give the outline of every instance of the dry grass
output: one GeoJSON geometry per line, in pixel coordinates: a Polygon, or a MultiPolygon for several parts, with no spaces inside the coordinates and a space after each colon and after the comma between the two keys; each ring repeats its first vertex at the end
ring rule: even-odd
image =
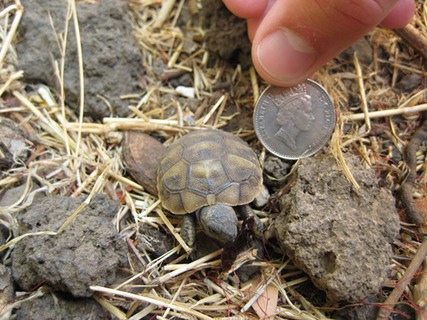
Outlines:
{"type": "MultiPolygon", "coordinates": [[[[241,262],[261,265],[261,273],[258,280],[240,284],[234,281],[233,274],[220,274],[220,250],[189,263],[186,250],[180,250],[182,242],[175,230],[179,222],[164,215],[158,199],[144,192],[143,188],[127,176],[122,162],[120,142],[123,130],[139,130],[155,132],[169,142],[188,131],[209,127],[224,128],[240,113],[250,112],[264,84],[255,74],[254,70],[244,71],[238,66],[233,68],[216,59],[214,64],[202,41],[192,41],[203,38],[204,30],[188,21],[184,31],[178,23],[184,6],[190,6],[193,14],[198,14],[197,0],[168,0],[163,2],[148,0],[133,0],[130,5],[135,37],[144,53],[144,67],[147,73],[140,94],[129,93],[131,116],[127,118],[105,118],[102,123],[87,122],[73,115],[66,105],[58,104],[62,97],[55,96],[49,88],[40,85],[38,92],[26,93],[21,82],[22,70],[14,70],[11,64],[16,58],[13,47],[13,40],[22,12],[19,1],[0,12],[0,32],[2,43],[0,54],[0,115],[9,117],[21,123],[24,130],[37,143],[29,160],[4,173],[0,182],[0,190],[5,190],[23,182],[27,185],[24,195],[11,206],[0,208],[0,222],[13,231],[14,214],[30,205],[35,194],[45,191],[51,194],[75,197],[84,194],[90,195],[59,230],[51,230],[52,234],[60,233],[67,225],[91,200],[95,193],[106,193],[123,204],[114,222],[115,227],[129,241],[129,279],[111,288],[93,286],[96,300],[119,319],[141,319],[148,315],[164,319],[176,317],[187,319],[256,319],[253,304],[261,304],[260,310],[275,313],[275,319],[327,319],[326,312],[338,306],[315,306],[295,289],[309,279],[288,260],[255,262],[252,255],[246,254],[241,262]],[[143,225],[164,226],[178,241],[178,245],[165,255],[153,260],[145,253],[132,246],[132,240],[143,225]],[[193,112],[177,98],[181,96],[163,80],[189,72],[194,82],[194,95],[199,101],[199,108],[193,112]],[[162,61],[167,67],[162,75],[157,74],[153,68],[154,61],[162,61]],[[224,112],[231,100],[236,105],[236,112],[231,114],[224,112]],[[20,103],[8,108],[6,99],[14,99],[20,103]],[[177,253],[179,257],[170,263],[164,262],[177,253]],[[215,278],[210,277],[213,269],[219,276],[215,278]],[[164,96],[173,96],[177,99],[164,100],[164,96]],[[260,300],[269,294],[272,300],[260,300]],[[273,297],[278,299],[277,305],[267,301],[274,301],[273,297]],[[35,189],[34,180],[40,187],[35,189]]],[[[396,153],[403,155],[403,149],[420,121],[420,112],[426,111],[426,90],[420,87],[412,92],[395,92],[394,87],[403,74],[411,73],[426,76],[422,56],[393,32],[377,29],[368,37],[374,49],[374,62],[368,67],[361,64],[356,56],[349,61],[335,60],[316,74],[316,79],[325,86],[333,98],[338,112],[338,124],[329,148],[346,169],[341,153],[350,149],[365,160],[366,166],[376,168],[393,191],[398,189],[406,170],[403,160],[396,162],[396,153]],[[357,89],[362,102],[358,106],[349,107],[349,87],[357,89]]],[[[420,244],[420,235],[404,222],[401,241],[396,247],[393,278],[389,285],[401,279],[407,267],[402,261],[411,260],[420,244]]],[[[426,145],[418,152],[418,182],[415,197],[421,201],[426,201],[426,145]]],[[[413,24],[423,35],[427,37],[427,5],[419,2],[417,15],[413,24]]],[[[240,128],[235,133],[246,139],[255,137],[252,128],[240,128]]],[[[20,238],[16,233],[2,249],[7,251],[20,238]]],[[[413,301],[411,287],[406,287],[407,303],[413,301]]],[[[265,213],[260,213],[264,221],[272,222],[265,213]]],[[[75,15],[74,5],[71,1],[70,11],[75,15]]],[[[352,180],[351,172],[347,169],[346,174],[352,180]]],[[[60,68],[58,78],[62,77],[60,68]]]]}

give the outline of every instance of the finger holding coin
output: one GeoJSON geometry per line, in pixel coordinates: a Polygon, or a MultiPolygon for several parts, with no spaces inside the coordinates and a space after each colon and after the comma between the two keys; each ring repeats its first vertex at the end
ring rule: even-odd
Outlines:
{"type": "Polygon", "coordinates": [[[334,106],[330,97],[324,88],[314,81],[310,80],[304,82],[296,86],[286,88],[270,86],[262,93],[257,102],[254,114],[254,125],[256,134],[261,143],[268,151],[277,156],[284,159],[298,159],[310,156],[319,151],[329,140],[335,127],[336,117],[334,106]]]}

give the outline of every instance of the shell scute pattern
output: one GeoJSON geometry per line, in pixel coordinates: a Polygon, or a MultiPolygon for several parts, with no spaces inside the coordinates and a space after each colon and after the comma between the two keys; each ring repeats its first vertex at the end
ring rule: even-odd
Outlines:
{"type": "Polygon", "coordinates": [[[159,168],[160,171],[158,175],[162,176],[174,165],[182,159],[182,154],[184,150],[184,146],[180,145],[177,145],[173,148],[167,149],[167,153],[166,151],[161,161],[161,164],[159,168]]]}
{"type": "Polygon", "coordinates": [[[183,158],[187,160],[190,163],[196,163],[197,161],[201,161],[214,159],[218,159],[224,156],[225,150],[220,142],[212,141],[202,141],[196,142],[194,144],[186,146],[186,148],[183,153],[183,158]]]}
{"type": "Polygon", "coordinates": [[[190,169],[188,173],[188,179],[187,183],[188,189],[192,190],[196,193],[201,195],[214,194],[218,193],[224,186],[228,184],[229,180],[225,171],[222,161],[219,159],[210,160],[200,161],[191,164],[190,169]]]}
{"type": "Polygon", "coordinates": [[[173,165],[167,170],[164,172],[163,177],[163,183],[165,187],[166,188],[172,191],[179,191],[184,190],[187,186],[186,179],[182,178],[184,171],[185,173],[188,169],[188,163],[185,163],[187,162],[181,160],[173,165]]]}
{"type": "Polygon", "coordinates": [[[159,196],[165,208],[176,214],[183,214],[192,212],[204,206],[216,203],[222,203],[234,206],[249,203],[254,199],[262,183],[262,174],[256,154],[243,140],[229,133],[217,130],[204,130],[190,133],[184,136],[169,146],[159,166],[158,179],[159,196]]]}

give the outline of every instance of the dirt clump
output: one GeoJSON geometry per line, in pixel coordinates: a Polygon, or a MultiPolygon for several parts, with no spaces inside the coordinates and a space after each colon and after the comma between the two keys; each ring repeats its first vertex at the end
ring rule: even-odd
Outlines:
{"type": "Polygon", "coordinates": [[[16,319],[53,320],[66,320],[70,319],[87,320],[105,320],[113,317],[95,301],[91,299],[84,298],[76,299],[71,299],[59,293],[51,294],[45,294],[44,296],[24,302],[16,312],[16,319]]]}
{"type": "MultiPolygon", "coordinates": [[[[120,266],[125,266],[127,250],[125,242],[116,231],[111,221],[118,210],[118,204],[103,195],[96,195],[85,209],[58,235],[45,235],[33,237],[26,237],[17,243],[12,253],[12,266],[13,276],[17,285],[23,290],[29,291],[44,282],[55,290],[70,293],[75,297],[90,297],[92,293],[88,286],[95,285],[105,286],[113,283],[120,266]]],[[[18,217],[21,234],[32,232],[49,231],[57,231],[67,219],[85,199],[57,196],[40,198],[18,217]]]]}
{"type": "MultiPolygon", "coordinates": [[[[138,91],[139,77],[143,74],[142,61],[142,55],[132,36],[132,28],[128,13],[128,7],[126,1],[104,0],[93,4],[81,3],[77,5],[84,69],[85,87],[85,114],[96,119],[111,115],[120,116],[126,116],[130,113],[126,100],[122,100],[120,96],[138,91]]],[[[58,45],[57,34],[64,34],[67,14],[67,5],[60,1],[41,0],[37,1],[23,0],[22,4],[26,9],[20,25],[20,39],[16,46],[19,59],[18,68],[25,71],[25,80],[29,83],[44,83],[59,90],[59,80],[54,66],[57,61],[60,65],[63,55],[58,45]]],[[[67,104],[78,113],[80,100],[79,51],[72,18],[69,22],[65,56],[64,88],[67,104]]]]}
{"type": "Polygon", "coordinates": [[[233,64],[240,64],[244,70],[251,65],[251,45],[247,35],[246,21],[235,16],[229,11],[221,1],[209,0],[203,0],[201,3],[200,17],[203,26],[206,30],[204,37],[204,42],[208,50],[233,64]]]}
{"type": "Polygon", "coordinates": [[[364,168],[355,156],[347,158],[349,168],[360,185],[359,191],[348,181],[332,156],[321,158],[310,158],[302,160],[297,170],[297,180],[290,192],[281,199],[283,210],[275,222],[278,241],[285,253],[291,257],[295,264],[308,274],[316,286],[324,290],[330,300],[356,302],[377,292],[382,284],[387,278],[391,267],[392,249],[391,244],[399,232],[399,218],[394,204],[395,200],[387,189],[378,187],[374,171],[364,168]]]}

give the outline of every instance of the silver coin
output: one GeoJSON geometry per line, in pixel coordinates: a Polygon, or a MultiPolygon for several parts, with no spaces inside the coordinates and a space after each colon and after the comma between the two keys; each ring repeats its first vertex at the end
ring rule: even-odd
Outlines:
{"type": "Polygon", "coordinates": [[[334,106],[330,97],[324,88],[314,81],[307,80],[301,84],[291,87],[285,88],[270,86],[262,93],[257,102],[254,113],[254,125],[256,134],[261,143],[268,151],[277,156],[284,159],[298,159],[310,156],[319,151],[329,140],[335,127],[336,115],[334,106]]]}

